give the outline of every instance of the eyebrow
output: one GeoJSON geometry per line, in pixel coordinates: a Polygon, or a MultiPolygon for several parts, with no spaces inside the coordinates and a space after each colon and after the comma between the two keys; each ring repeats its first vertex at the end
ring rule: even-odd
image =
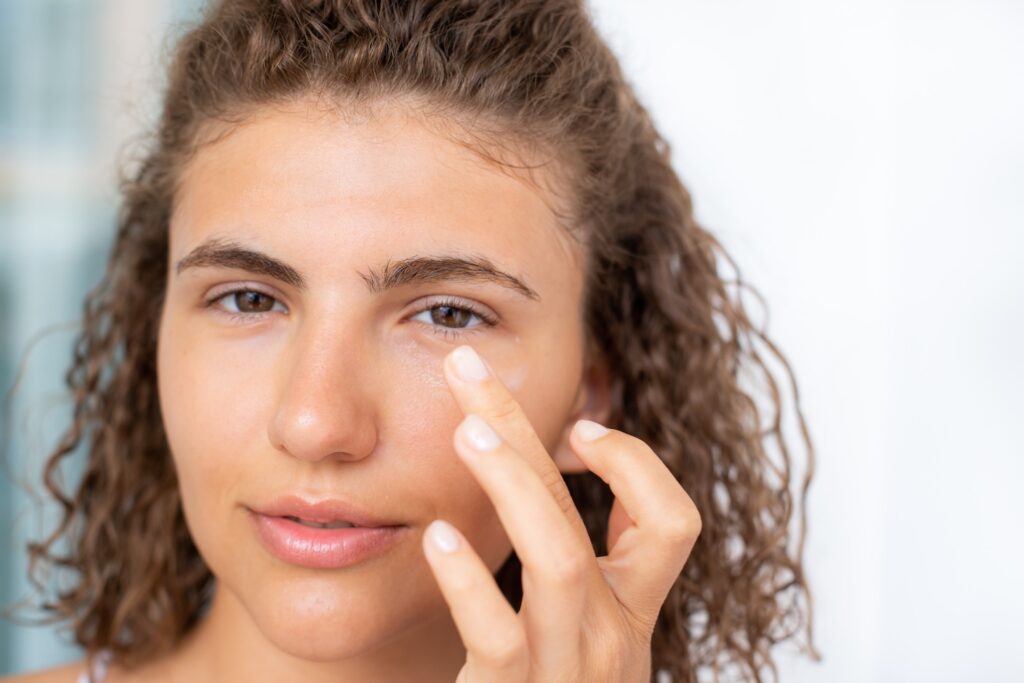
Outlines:
{"type": "MultiPolygon", "coordinates": [[[[540,296],[520,279],[500,269],[483,255],[470,255],[442,254],[429,256],[415,256],[393,261],[389,259],[379,271],[371,268],[367,274],[359,273],[369,292],[377,294],[406,285],[440,282],[491,282],[516,292],[530,299],[540,301],[540,296]]],[[[306,280],[299,271],[286,263],[267,254],[232,241],[213,238],[202,243],[177,262],[175,272],[179,274],[188,268],[207,267],[235,268],[274,278],[301,290],[307,289],[306,280]]]]}

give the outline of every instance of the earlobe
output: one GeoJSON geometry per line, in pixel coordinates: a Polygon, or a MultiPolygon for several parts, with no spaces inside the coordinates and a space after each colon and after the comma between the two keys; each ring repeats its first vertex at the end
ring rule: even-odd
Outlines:
{"type": "Polygon", "coordinates": [[[555,464],[562,473],[580,473],[589,471],[585,464],[579,459],[569,444],[571,430],[579,419],[588,419],[603,424],[608,421],[610,414],[610,386],[608,365],[600,354],[593,354],[593,359],[585,368],[569,420],[563,429],[552,455],[555,464]]]}

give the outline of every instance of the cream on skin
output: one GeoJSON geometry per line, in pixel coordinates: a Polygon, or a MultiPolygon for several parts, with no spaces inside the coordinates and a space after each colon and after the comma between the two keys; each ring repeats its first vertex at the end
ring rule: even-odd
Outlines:
{"type": "Polygon", "coordinates": [[[489,499],[453,450],[453,432],[463,418],[443,375],[443,358],[461,343],[472,345],[510,389],[561,471],[578,471],[581,465],[568,447],[568,431],[577,418],[605,419],[590,407],[601,404],[607,390],[587,372],[581,304],[583,278],[577,252],[551,209],[554,198],[539,186],[488,164],[399,101],[357,121],[305,100],[258,110],[220,139],[199,149],[184,170],[170,227],[169,274],[158,340],[158,371],[161,408],[190,532],[219,582],[209,614],[172,655],[134,674],[114,670],[112,679],[173,680],[452,681],[465,660],[465,651],[421,548],[421,532],[436,517],[454,524],[495,572],[513,549],[489,499]],[[288,565],[267,554],[252,530],[245,509],[289,493],[341,498],[411,527],[405,539],[383,555],[339,571],[288,565]],[[366,276],[383,272],[388,261],[441,255],[484,258],[529,287],[536,299],[493,281],[446,279],[370,292],[366,276]],[[211,242],[261,252],[300,273],[304,286],[253,270],[201,262],[178,272],[177,263],[211,242]],[[465,327],[451,327],[439,298],[474,307],[499,321],[491,328],[471,312],[465,327]],[[256,302],[230,290],[254,290],[256,302]]]}

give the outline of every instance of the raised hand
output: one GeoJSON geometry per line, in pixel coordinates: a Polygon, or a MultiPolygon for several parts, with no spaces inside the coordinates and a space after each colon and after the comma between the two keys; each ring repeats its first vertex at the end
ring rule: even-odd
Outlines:
{"type": "Polygon", "coordinates": [[[470,346],[460,346],[444,359],[445,376],[465,416],[453,435],[455,449],[491,500],[523,566],[523,602],[517,613],[505,598],[486,565],[458,530],[440,519],[431,524],[424,535],[423,549],[468,652],[456,683],[598,681],[648,683],[651,673],[651,638],[660,608],[684,565],[702,528],[696,505],[645,441],[582,419],[573,428],[569,445],[582,462],[609,485],[615,497],[609,520],[608,556],[596,557],[583,522],[553,460],[514,397],[470,346]]]}

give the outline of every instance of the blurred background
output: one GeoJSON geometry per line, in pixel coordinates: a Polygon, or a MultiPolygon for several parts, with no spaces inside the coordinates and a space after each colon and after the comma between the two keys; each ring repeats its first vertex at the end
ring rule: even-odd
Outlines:
{"type": "MultiPolygon", "coordinates": [[[[674,150],[674,165],[693,194],[698,220],[716,234],[767,301],[766,330],[792,362],[818,459],[809,501],[808,571],[815,596],[815,637],[825,660],[815,664],[782,646],[783,682],[1019,682],[1018,615],[1024,612],[1024,551],[1017,539],[1024,516],[1024,450],[1018,441],[1024,416],[1024,289],[1021,272],[1024,235],[1024,3],[1012,0],[592,0],[594,16],[674,150]]],[[[51,527],[55,511],[24,494],[20,481],[38,487],[42,460],[70,418],[62,383],[82,298],[101,276],[117,209],[116,170],[157,112],[163,55],[201,6],[201,0],[0,0],[0,391],[18,383],[3,430],[4,468],[0,476],[0,605],[31,596],[23,544],[51,527]]],[[[23,627],[0,620],[0,674],[28,671],[81,656],[54,627],[23,627]]],[[[799,439],[791,409],[788,436],[799,439]]]]}

